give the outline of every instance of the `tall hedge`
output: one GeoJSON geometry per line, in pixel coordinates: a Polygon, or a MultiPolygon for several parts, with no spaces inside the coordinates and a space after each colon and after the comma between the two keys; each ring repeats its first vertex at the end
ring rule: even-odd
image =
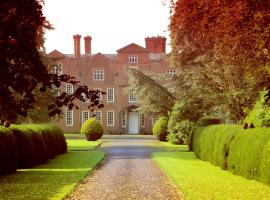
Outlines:
{"type": "Polygon", "coordinates": [[[56,155],[66,152],[67,146],[64,135],[62,130],[56,126],[52,124],[27,124],[23,125],[13,125],[8,129],[0,126],[0,174],[5,174],[14,171],[18,168],[27,168],[31,167],[35,165],[44,163],[50,158],[56,155]]]}
{"type": "Polygon", "coordinates": [[[270,167],[270,128],[258,128],[245,130],[241,127],[236,125],[212,125],[214,126],[203,127],[199,127],[195,132],[193,139],[193,148],[196,155],[200,159],[211,162],[212,164],[217,165],[224,169],[227,169],[232,172],[250,179],[255,179],[265,183],[270,184],[270,175],[269,171],[270,167]]]}
{"type": "Polygon", "coordinates": [[[18,157],[16,147],[16,139],[13,134],[10,130],[4,127],[0,126],[0,175],[9,173],[14,171],[17,169],[17,165],[18,157]]]}

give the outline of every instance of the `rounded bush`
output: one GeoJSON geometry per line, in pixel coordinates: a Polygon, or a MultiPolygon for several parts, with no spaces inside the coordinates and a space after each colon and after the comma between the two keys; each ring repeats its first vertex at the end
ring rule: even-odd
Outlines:
{"type": "Polygon", "coordinates": [[[80,133],[85,135],[87,140],[89,141],[93,141],[97,140],[101,138],[103,134],[103,129],[100,123],[94,118],[89,118],[88,120],[84,122],[84,123],[81,127],[80,133]]]}
{"type": "Polygon", "coordinates": [[[210,116],[207,116],[200,118],[197,123],[197,126],[206,126],[210,125],[221,124],[223,123],[222,119],[221,119],[217,117],[210,116]]]}
{"type": "Polygon", "coordinates": [[[166,117],[160,117],[156,123],[154,125],[153,130],[152,130],[154,135],[161,141],[166,141],[167,139],[167,134],[168,134],[167,130],[168,118],[166,117]]]}

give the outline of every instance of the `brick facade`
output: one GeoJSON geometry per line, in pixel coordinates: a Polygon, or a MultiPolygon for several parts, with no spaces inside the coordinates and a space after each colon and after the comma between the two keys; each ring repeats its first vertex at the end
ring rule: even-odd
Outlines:
{"type": "MultiPolygon", "coordinates": [[[[128,67],[134,67],[144,72],[157,73],[167,73],[168,69],[168,64],[166,61],[166,54],[165,50],[166,42],[166,38],[162,37],[149,37],[145,38],[146,48],[145,48],[133,43],[117,50],[117,54],[105,54],[99,53],[95,54],[91,54],[91,44],[92,38],[89,36],[84,37],[85,49],[85,53],[81,55],[81,36],[77,34],[73,36],[74,42],[74,54],[63,54],[56,50],[52,51],[49,55],[49,57],[54,58],[58,66],[62,68],[61,72],[75,77],[81,84],[86,85],[91,89],[99,88],[103,91],[107,92],[109,88],[109,93],[112,94],[112,88],[114,92],[114,98],[113,102],[107,102],[107,94],[102,97],[104,108],[97,110],[101,112],[101,123],[106,133],[119,133],[126,134],[131,133],[136,134],[151,133],[153,120],[152,116],[142,115],[133,110],[139,106],[138,102],[130,102],[128,92],[126,88],[128,85],[128,67]],[[94,77],[99,79],[102,75],[104,71],[104,80],[94,80],[94,77]],[[107,124],[108,118],[109,114],[109,122],[114,124],[107,124]],[[111,119],[112,116],[114,112],[114,119],[111,119]],[[97,70],[95,76],[94,74],[95,70],[97,70]]],[[[87,111],[91,117],[92,114],[87,107],[88,103],[78,102],[79,110],[73,109],[73,121],[71,124],[71,118],[68,119],[69,126],[67,123],[66,108],[63,108],[63,113],[65,115],[57,120],[57,124],[67,132],[79,132],[83,119],[87,118],[87,111]]],[[[62,90],[66,90],[65,86],[63,86],[62,90]]]]}

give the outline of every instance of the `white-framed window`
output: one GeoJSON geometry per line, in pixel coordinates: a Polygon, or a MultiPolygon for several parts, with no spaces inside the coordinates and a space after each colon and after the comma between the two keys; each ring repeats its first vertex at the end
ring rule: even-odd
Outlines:
{"type": "Polygon", "coordinates": [[[51,69],[51,73],[54,74],[58,75],[59,76],[63,74],[63,66],[60,64],[56,64],[58,65],[54,65],[51,69]]]}
{"type": "Polygon", "coordinates": [[[95,117],[97,121],[101,124],[102,124],[102,111],[95,111],[95,117]]]}
{"type": "Polygon", "coordinates": [[[167,72],[168,75],[175,75],[176,74],[176,70],[174,69],[169,69],[167,72]]]}
{"type": "Polygon", "coordinates": [[[152,118],[152,125],[154,125],[158,119],[159,119],[157,115],[154,115],[152,118]]]}
{"type": "Polygon", "coordinates": [[[82,124],[89,119],[89,111],[82,111],[82,124]]]}
{"type": "Polygon", "coordinates": [[[73,110],[69,109],[66,109],[66,126],[73,126],[73,110]]]}
{"type": "Polygon", "coordinates": [[[130,90],[129,91],[129,102],[138,102],[138,99],[136,95],[135,94],[134,90],[132,89],[130,90]]]}
{"type": "Polygon", "coordinates": [[[138,55],[134,54],[130,54],[128,57],[128,62],[131,63],[138,63],[139,61],[138,55]]]}
{"type": "Polygon", "coordinates": [[[121,119],[121,121],[122,127],[126,127],[126,112],[122,112],[121,119]]]}
{"type": "Polygon", "coordinates": [[[102,90],[101,88],[94,88],[94,90],[98,90],[100,92],[99,95],[99,100],[102,101],[102,92],[101,94],[102,90]]]}
{"type": "Polygon", "coordinates": [[[107,91],[107,102],[114,102],[115,100],[114,88],[108,88],[107,91]]]}
{"type": "Polygon", "coordinates": [[[107,126],[114,126],[114,111],[107,111],[107,126]]]}
{"type": "Polygon", "coordinates": [[[71,83],[67,83],[66,86],[66,93],[69,95],[73,94],[73,85],[71,83]]]}
{"type": "Polygon", "coordinates": [[[104,81],[104,70],[94,70],[93,73],[93,80],[98,81],[104,81]]]}
{"type": "Polygon", "coordinates": [[[141,114],[141,127],[145,127],[145,114],[141,114]]]}

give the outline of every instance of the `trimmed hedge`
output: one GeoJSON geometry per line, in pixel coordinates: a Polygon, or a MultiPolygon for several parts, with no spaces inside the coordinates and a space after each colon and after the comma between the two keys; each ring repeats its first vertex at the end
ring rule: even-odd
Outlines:
{"type": "Polygon", "coordinates": [[[270,128],[258,128],[245,130],[241,127],[236,125],[213,125],[215,126],[201,127],[197,128],[193,140],[193,148],[197,157],[203,160],[211,162],[212,164],[217,165],[224,169],[227,169],[232,172],[250,179],[255,179],[265,183],[270,184],[270,175],[269,171],[270,167],[270,128]]]}
{"type": "Polygon", "coordinates": [[[16,139],[10,130],[4,127],[0,126],[0,170],[0,175],[10,173],[16,170],[17,169],[17,165],[18,157],[16,147],[16,139]]]}
{"type": "MultiPolygon", "coordinates": [[[[0,174],[3,173],[4,174],[13,171],[17,168],[29,168],[35,165],[44,163],[50,158],[56,155],[67,152],[67,146],[64,135],[62,130],[56,126],[52,124],[26,124],[24,125],[13,125],[3,134],[4,127],[1,127],[0,132],[0,155],[2,150],[7,157],[10,153],[7,152],[15,152],[13,160],[11,155],[10,158],[14,163],[15,168],[10,168],[10,171],[3,170],[0,167],[0,174]],[[6,140],[1,139],[8,133],[9,137],[12,138],[12,145],[6,140]]],[[[4,158],[0,157],[0,162],[7,163],[4,158]]]]}

